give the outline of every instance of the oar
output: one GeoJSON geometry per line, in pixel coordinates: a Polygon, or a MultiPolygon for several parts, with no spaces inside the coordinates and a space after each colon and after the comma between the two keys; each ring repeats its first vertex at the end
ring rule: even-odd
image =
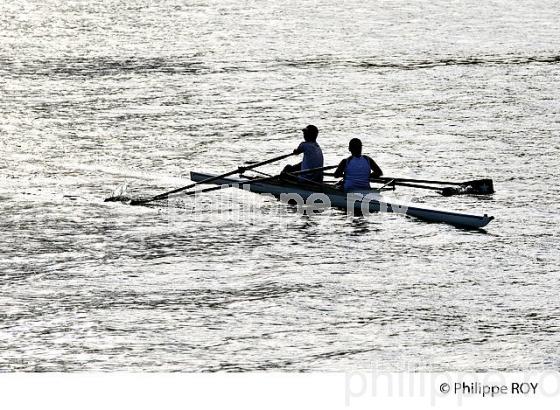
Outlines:
{"type": "MultiPolygon", "coordinates": [[[[375,178],[370,181],[375,182],[386,183],[390,185],[396,185],[437,191],[439,193],[444,196],[450,196],[463,194],[484,195],[494,193],[490,180],[490,184],[482,182],[477,185],[470,185],[473,181],[463,184],[456,184],[460,187],[441,187],[408,182],[403,182],[405,179],[394,179],[388,180],[384,178],[375,178]]],[[[432,183],[438,183],[437,181],[432,183]]]]}
{"type": "Polygon", "coordinates": [[[133,200],[129,203],[132,205],[138,205],[145,204],[150,202],[155,201],[166,199],[171,195],[185,190],[190,189],[200,184],[210,183],[219,179],[227,177],[235,174],[242,173],[247,170],[282,160],[296,154],[291,153],[280,156],[264,161],[247,166],[238,168],[232,171],[216,176],[211,177],[195,183],[179,188],[160,194],[148,199],[140,200],[133,200]]]}
{"type": "MultiPolygon", "coordinates": [[[[218,186],[207,188],[199,190],[184,192],[182,196],[188,196],[197,194],[202,193],[210,192],[235,186],[241,186],[248,183],[259,183],[281,178],[281,174],[279,175],[269,176],[261,178],[250,179],[233,182],[227,184],[223,184],[218,186]]],[[[295,176],[311,172],[315,172],[327,169],[332,169],[337,167],[336,164],[335,166],[331,166],[302,170],[287,174],[293,176],[295,176]]],[[[210,183],[212,178],[208,178],[208,179],[201,181],[200,184],[206,183],[210,183]]]]}
{"type": "Polygon", "coordinates": [[[296,175],[309,173],[328,170],[334,169],[338,167],[338,165],[333,165],[331,166],[327,166],[315,168],[312,168],[299,171],[291,172],[290,174],[296,175]]]}
{"type": "Polygon", "coordinates": [[[377,179],[371,179],[372,182],[386,183],[384,186],[388,185],[393,186],[397,185],[422,189],[433,190],[438,192],[444,196],[451,196],[455,194],[458,189],[451,187],[440,187],[425,185],[403,182],[396,180],[392,179],[386,182],[385,179],[375,178],[377,179]]]}
{"type": "Polygon", "coordinates": [[[440,181],[419,179],[405,178],[401,178],[389,177],[384,176],[375,179],[377,180],[384,181],[388,181],[393,180],[397,183],[408,182],[417,183],[439,184],[444,185],[455,185],[463,187],[471,187],[470,192],[468,193],[490,194],[494,193],[493,183],[492,179],[484,179],[461,182],[440,181]]]}
{"type": "Polygon", "coordinates": [[[280,177],[287,175],[294,179],[286,179],[286,181],[291,182],[298,182],[298,179],[301,179],[302,182],[322,188],[332,189],[339,190],[336,186],[324,183],[325,182],[319,182],[303,177],[298,178],[299,174],[303,174],[308,173],[313,171],[317,171],[329,169],[333,169],[338,167],[338,165],[333,165],[335,166],[330,166],[318,168],[308,169],[302,171],[298,171],[289,173],[287,172],[280,175],[280,177]]]}
{"type": "Polygon", "coordinates": [[[435,181],[424,179],[403,178],[383,177],[370,179],[373,181],[380,182],[394,181],[395,184],[405,186],[409,186],[413,188],[420,188],[433,189],[443,191],[443,195],[448,196],[458,194],[463,194],[486,195],[494,193],[494,182],[490,179],[479,179],[471,181],[460,182],[442,181],[435,181]],[[415,185],[418,183],[436,184],[447,185],[456,185],[461,188],[455,188],[447,187],[443,188],[424,185],[415,185]],[[411,185],[405,185],[408,183],[414,183],[411,185]]]}
{"type": "Polygon", "coordinates": [[[229,183],[216,186],[199,190],[184,192],[181,196],[187,196],[219,190],[228,188],[237,185],[241,186],[247,183],[254,183],[265,182],[271,180],[276,179],[280,176],[276,175],[277,176],[273,176],[243,181],[229,183]]]}

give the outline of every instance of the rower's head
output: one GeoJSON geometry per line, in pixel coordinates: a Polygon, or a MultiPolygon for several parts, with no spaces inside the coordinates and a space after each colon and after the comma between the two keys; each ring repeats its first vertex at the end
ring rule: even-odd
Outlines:
{"type": "Polygon", "coordinates": [[[309,125],[302,129],[304,136],[304,140],[310,142],[314,142],[317,140],[318,132],[319,132],[317,127],[313,125],[309,125]]]}
{"type": "Polygon", "coordinates": [[[354,138],[350,140],[349,145],[349,150],[352,154],[352,155],[357,157],[361,156],[362,152],[362,144],[361,140],[357,138],[354,138]]]}

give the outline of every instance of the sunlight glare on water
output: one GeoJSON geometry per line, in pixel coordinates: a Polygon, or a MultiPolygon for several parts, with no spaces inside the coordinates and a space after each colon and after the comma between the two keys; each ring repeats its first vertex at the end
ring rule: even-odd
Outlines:
{"type": "MultiPolygon", "coordinates": [[[[0,122],[0,197],[2,205],[0,248],[0,371],[231,371],[264,370],[305,371],[371,368],[399,371],[545,370],[559,367],[558,170],[560,119],[560,10],[556,1],[497,2],[451,1],[212,1],[7,1],[0,6],[0,92],[2,103],[0,122]],[[193,204],[188,197],[170,201],[169,206],[134,207],[103,200],[127,184],[126,194],[145,197],[189,184],[190,170],[218,173],[293,150],[300,143],[302,126],[316,123],[327,166],[347,157],[347,140],[358,136],[387,175],[459,180],[492,177],[497,193],[491,197],[442,197],[429,191],[400,190],[396,195],[437,207],[493,215],[496,219],[483,231],[468,231],[389,214],[349,218],[339,209],[303,216],[279,203],[236,190],[208,193],[205,212],[187,212],[193,204]],[[255,201],[251,213],[235,214],[236,206],[255,201]]],[[[285,164],[277,163],[262,169],[274,174],[285,164]]]]}

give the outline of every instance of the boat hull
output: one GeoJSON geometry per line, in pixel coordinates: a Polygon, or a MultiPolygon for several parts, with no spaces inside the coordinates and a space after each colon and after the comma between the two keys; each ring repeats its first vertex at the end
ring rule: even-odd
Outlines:
{"type": "MultiPolygon", "coordinates": [[[[269,194],[284,202],[304,205],[329,206],[346,209],[353,209],[362,213],[375,212],[386,212],[403,214],[427,221],[444,223],[467,228],[481,228],[487,225],[494,217],[486,215],[481,216],[462,212],[444,210],[435,208],[421,206],[417,204],[409,203],[382,195],[378,190],[373,190],[346,193],[339,190],[329,188],[325,189],[308,186],[301,186],[297,184],[272,181],[257,182],[247,178],[229,177],[212,181],[211,184],[218,185],[229,185],[260,194],[269,194]]],[[[195,172],[191,172],[191,181],[200,182],[216,175],[195,172]]]]}

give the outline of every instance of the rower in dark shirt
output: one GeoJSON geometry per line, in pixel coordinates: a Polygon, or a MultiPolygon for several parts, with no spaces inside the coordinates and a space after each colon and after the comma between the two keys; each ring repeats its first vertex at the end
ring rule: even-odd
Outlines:
{"type": "Polygon", "coordinates": [[[382,171],[372,158],[368,156],[362,155],[362,144],[361,140],[357,138],[353,138],[349,144],[349,150],[352,155],[341,161],[334,174],[336,178],[344,177],[343,183],[344,191],[352,191],[367,190],[371,189],[369,182],[370,177],[376,178],[382,175],[382,171]]]}

